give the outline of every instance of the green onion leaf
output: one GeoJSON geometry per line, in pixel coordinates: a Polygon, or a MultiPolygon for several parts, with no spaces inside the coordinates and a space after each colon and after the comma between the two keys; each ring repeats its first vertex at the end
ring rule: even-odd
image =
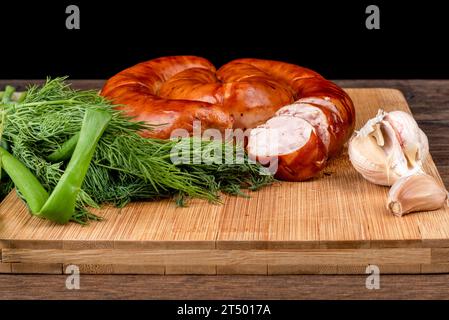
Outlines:
{"type": "Polygon", "coordinates": [[[37,178],[33,175],[29,169],[2,147],[0,147],[0,155],[2,166],[14,183],[16,187],[23,196],[33,214],[37,214],[43,206],[49,197],[47,192],[40,183],[37,178]]]}
{"type": "Polygon", "coordinates": [[[49,198],[40,211],[39,215],[60,223],[67,223],[75,212],[76,200],[80,190],[98,142],[111,118],[110,113],[100,110],[95,110],[91,109],[86,111],[76,147],[65,171],[49,198]]]}
{"type": "Polygon", "coordinates": [[[50,162],[57,162],[67,160],[71,157],[74,151],[78,141],[79,137],[79,133],[74,134],[70,139],[63,143],[63,145],[59,148],[50,154],[47,158],[50,162]]]}

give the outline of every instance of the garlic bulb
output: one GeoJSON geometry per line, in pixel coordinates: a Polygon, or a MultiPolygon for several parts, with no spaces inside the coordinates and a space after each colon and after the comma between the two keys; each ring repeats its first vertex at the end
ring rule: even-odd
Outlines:
{"type": "Polygon", "coordinates": [[[364,178],[373,183],[387,186],[391,186],[387,206],[390,212],[398,216],[415,211],[427,211],[439,209],[448,201],[448,192],[442,187],[430,176],[424,173],[422,165],[429,153],[428,139],[411,115],[402,111],[386,112],[380,109],[378,114],[367,122],[350,140],[348,149],[350,160],[354,167],[364,178]]]}
{"type": "Polygon", "coordinates": [[[389,191],[389,197],[387,203],[387,207],[390,211],[392,213],[398,216],[415,211],[429,211],[441,208],[448,199],[448,192],[443,188],[430,176],[426,174],[415,174],[409,176],[403,177],[396,181],[389,191]]]}
{"type": "Polygon", "coordinates": [[[429,152],[428,142],[427,138],[411,115],[401,111],[395,111],[388,113],[380,109],[375,118],[369,120],[361,129],[354,134],[349,143],[348,149],[350,160],[354,167],[364,178],[373,183],[381,185],[390,186],[402,177],[414,174],[418,172],[422,172],[422,164],[429,152]]]}

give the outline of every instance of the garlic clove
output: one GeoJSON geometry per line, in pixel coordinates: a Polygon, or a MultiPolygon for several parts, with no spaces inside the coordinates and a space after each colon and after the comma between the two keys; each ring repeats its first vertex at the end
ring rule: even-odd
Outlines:
{"type": "MultiPolygon", "coordinates": [[[[383,136],[384,141],[383,150],[385,154],[387,161],[387,165],[386,163],[387,170],[393,170],[397,175],[402,176],[407,174],[408,170],[407,159],[402,149],[402,147],[398,138],[396,132],[389,122],[383,120],[380,125],[383,136]]],[[[394,181],[391,182],[394,183],[394,181]]]]}
{"type": "Polygon", "coordinates": [[[396,216],[401,216],[408,213],[418,211],[430,211],[438,209],[442,207],[448,199],[448,193],[436,180],[427,174],[417,173],[417,174],[406,176],[398,179],[389,191],[389,197],[387,203],[387,209],[396,216]]]}
{"type": "Polygon", "coordinates": [[[429,145],[427,136],[420,128],[419,131],[419,141],[418,156],[420,163],[423,163],[426,159],[430,153],[429,150],[429,145]]]}
{"type": "Polygon", "coordinates": [[[386,115],[385,111],[381,109],[379,109],[377,115],[373,118],[368,120],[364,126],[357,132],[356,131],[356,135],[367,136],[377,129],[377,124],[378,124],[383,120],[386,115]]]}
{"type": "Polygon", "coordinates": [[[396,132],[405,154],[409,162],[409,166],[412,167],[423,162],[429,153],[428,141],[426,136],[423,131],[419,128],[417,123],[411,114],[401,111],[393,111],[385,114],[384,119],[385,121],[389,122],[396,132]]]}
{"type": "Polygon", "coordinates": [[[356,132],[349,143],[349,157],[355,169],[366,179],[375,184],[391,186],[395,181],[401,177],[411,175],[418,172],[423,172],[422,167],[422,163],[429,153],[429,149],[427,137],[410,114],[402,111],[393,111],[388,113],[380,109],[376,116],[368,121],[360,130],[356,132]],[[374,142],[377,146],[373,145],[374,142]]]}
{"type": "Polygon", "coordinates": [[[373,183],[388,186],[392,185],[395,181],[408,172],[407,161],[395,131],[389,123],[383,120],[385,113],[381,110],[376,117],[368,121],[366,125],[358,132],[354,135],[350,141],[348,149],[350,160],[354,167],[364,178],[373,183]]]}
{"type": "Polygon", "coordinates": [[[348,151],[350,160],[354,168],[367,180],[373,183],[388,186],[401,177],[393,170],[389,170],[388,166],[389,164],[385,153],[379,145],[375,137],[373,136],[353,136],[349,144],[348,151]]]}
{"type": "Polygon", "coordinates": [[[376,141],[378,146],[383,147],[385,144],[385,139],[384,139],[380,124],[381,123],[376,123],[373,128],[374,130],[369,134],[374,137],[376,141]]]}

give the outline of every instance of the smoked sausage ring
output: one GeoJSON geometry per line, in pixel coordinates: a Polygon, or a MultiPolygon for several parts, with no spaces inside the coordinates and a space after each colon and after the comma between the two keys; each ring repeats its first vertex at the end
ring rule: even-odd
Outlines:
{"type": "Polygon", "coordinates": [[[304,180],[312,177],[323,168],[328,157],[336,155],[353,132],[355,123],[355,113],[352,101],[342,89],[314,71],[292,64],[276,61],[256,59],[238,59],[225,64],[217,71],[213,64],[204,58],[192,56],[173,56],[159,58],[137,64],[120,72],[108,80],[100,93],[114,102],[121,109],[138,121],[144,121],[157,126],[153,130],[142,133],[146,137],[168,139],[173,130],[182,128],[192,133],[192,124],[195,119],[201,121],[201,129],[215,128],[221,130],[231,128],[252,129],[247,148],[250,156],[266,160],[274,157],[278,159],[277,178],[288,180],[304,180]],[[278,143],[267,145],[269,131],[274,128],[285,131],[278,143]],[[287,148],[282,144],[284,140],[289,144],[287,148]]]}

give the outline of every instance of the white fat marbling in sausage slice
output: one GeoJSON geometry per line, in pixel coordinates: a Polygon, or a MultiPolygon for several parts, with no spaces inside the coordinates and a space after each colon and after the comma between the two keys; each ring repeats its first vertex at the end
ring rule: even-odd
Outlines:
{"type": "Polygon", "coordinates": [[[293,104],[289,105],[283,107],[277,111],[276,115],[280,116],[281,115],[297,117],[301,118],[309,122],[312,126],[316,128],[317,133],[319,137],[322,141],[328,151],[330,141],[330,137],[329,126],[328,120],[324,112],[319,108],[310,104],[297,102],[293,104]]]}

